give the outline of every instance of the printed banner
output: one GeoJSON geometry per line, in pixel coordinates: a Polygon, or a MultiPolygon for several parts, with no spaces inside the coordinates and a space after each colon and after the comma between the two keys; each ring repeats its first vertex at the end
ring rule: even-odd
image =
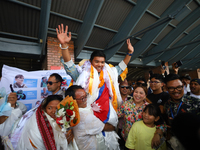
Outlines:
{"type": "Polygon", "coordinates": [[[29,72],[21,69],[4,65],[2,69],[2,77],[0,83],[0,88],[5,86],[7,94],[11,93],[11,88],[16,92],[17,92],[18,97],[18,101],[19,101],[25,104],[27,108],[27,110],[29,110],[34,107],[35,107],[36,103],[40,102],[49,95],[52,93],[48,91],[47,87],[47,83],[46,83],[49,77],[52,73],[57,73],[61,75],[64,81],[62,83],[61,89],[63,90],[67,89],[71,81],[71,77],[70,76],[66,74],[65,70],[51,70],[31,71],[29,72]]]}

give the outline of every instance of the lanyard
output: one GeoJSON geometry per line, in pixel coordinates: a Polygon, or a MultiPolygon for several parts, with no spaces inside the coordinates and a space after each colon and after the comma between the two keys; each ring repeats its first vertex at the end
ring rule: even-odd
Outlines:
{"type": "MultiPolygon", "coordinates": [[[[175,116],[177,115],[182,104],[182,100],[181,103],[179,105],[177,112],[175,116]]],[[[171,114],[173,119],[174,119],[174,115],[172,111],[171,104],[170,106],[171,114]]]]}

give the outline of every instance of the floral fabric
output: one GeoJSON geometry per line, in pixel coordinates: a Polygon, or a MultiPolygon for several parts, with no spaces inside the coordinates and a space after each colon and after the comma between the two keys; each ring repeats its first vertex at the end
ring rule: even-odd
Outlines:
{"type": "Polygon", "coordinates": [[[149,103],[145,101],[145,102],[141,107],[137,108],[136,109],[135,104],[133,100],[134,99],[130,99],[130,100],[124,102],[118,110],[117,115],[118,113],[118,118],[123,117],[124,123],[122,127],[122,131],[121,134],[125,141],[126,141],[126,140],[128,136],[128,134],[134,122],[135,123],[137,121],[142,120],[142,114],[143,110],[149,103]]]}

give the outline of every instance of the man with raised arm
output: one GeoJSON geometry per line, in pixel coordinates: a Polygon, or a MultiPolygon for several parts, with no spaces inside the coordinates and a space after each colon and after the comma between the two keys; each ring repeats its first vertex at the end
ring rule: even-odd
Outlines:
{"type": "MultiPolygon", "coordinates": [[[[71,39],[71,31],[67,36],[68,26],[65,27],[65,32],[64,29],[63,24],[59,25],[57,30],[57,37],[61,44],[60,45],[62,52],[63,59],[61,60],[67,73],[71,76],[76,85],[79,85],[83,87],[87,94],[87,105],[91,105],[95,116],[99,118],[103,123],[109,123],[116,127],[118,122],[118,118],[116,112],[118,106],[122,101],[119,90],[118,81],[118,75],[124,76],[127,72],[126,68],[131,58],[134,49],[130,42],[130,39],[127,39],[128,52],[123,61],[120,62],[118,66],[114,67],[105,63],[106,58],[105,54],[101,51],[94,51],[91,55],[90,60],[83,61],[76,66],[71,59],[68,48],[68,44],[71,39]]],[[[110,133],[105,133],[105,137],[109,139],[107,139],[109,142],[110,133]]]]}
{"type": "MultiPolygon", "coordinates": [[[[122,101],[121,96],[119,90],[118,79],[118,75],[120,75],[122,79],[126,79],[127,69],[127,65],[129,62],[134,51],[134,49],[131,44],[130,39],[127,39],[127,44],[128,52],[124,59],[118,65],[114,67],[105,63],[106,58],[105,54],[101,51],[94,51],[91,55],[90,60],[82,61],[76,66],[71,59],[68,48],[68,44],[71,39],[71,31],[67,36],[68,26],[65,27],[65,32],[63,24],[60,25],[56,29],[57,33],[57,37],[61,44],[60,45],[62,52],[63,59],[61,60],[67,73],[71,76],[76,85],[81,85],[87,93],[87,105],[91,105],[95,116],[99,118],[103,123],[109,123],[116,127],[118,122],[118,118],[116,112],[118,107],[122,101]]],[[[152,143],[158,146],[160,142],[160,138],[158,134],[155,134],[152,143]]],[[[106,141],[111,142],[109,137],[114,135],[107,135],[111,133],[105,133],[106,141]]]]}
{"type": "Polygon", "coordinates": [[[101,112],[101,106],[100,101],[103,101],[103,103],[109,102],[109,97],[115,110],[117,110],[118,103],[122,102],[121,101],[121,98],[118,85],[118,75],[122,74],[127,73],[126,68],[131,58],[132,54],[134,51],[134,49],[130,42],[130,39],[127,39],[128,52],[126,56],[123,61],[120,62],[118,66],[114,67],[105,63],[106,58],[105,54],[101,51],[94,51],[91,55],[90,59],[84,62],[83,61],[81,66],[76,66],[71,59],[71,57],[68,50],[68,43],[70,42],[71,38],[71,31],[67,36],[68,26],[65,27],[65,32],[64,29],[63,24],[60,25],[62,26],[59,25],[57,30],[56,28],[58,40],[61,42],[60,46],[62,50],[62,53],[63,59],[61,60],[67,73],[71,76],[73,80],[77,85],[81,85],[85,90],[88,94],[88,104],[93,106],[93,110],[97,112],[97,113],[101,112]]]}

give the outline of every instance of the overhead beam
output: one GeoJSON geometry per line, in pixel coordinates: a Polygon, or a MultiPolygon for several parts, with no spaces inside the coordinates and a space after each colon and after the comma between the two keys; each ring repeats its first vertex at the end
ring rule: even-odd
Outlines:
{"type": "Polygon", "coordinates": [[[3,52],[11,52],[16,53],[27,54],[40,55],[41,53],[40,46],[41,48],[40,44],[32,42],[28,42],[24,41],[11,39],[5,38],[0,38],[0,51],[3,52]]]}
{"type": "MultiPolygon", "coordinates": [[[[172,19],[169,19],[168,21],[157,27],[146,33],[145,34],[142,38],[142,40],[138,42],[134,45],[135,51],[130,61],[132,61],[136,58],[140,56],[139,55],[145,52],[154,41],[160,34],[168,25],[172,19]]],[[[177,8],[181,7],[179,6],[182,5],[188,2],[190,0],[177,0],[175,1],[174,1],[168,9],[164,11],[162,15],[161,15],[159,20],[157,21],[160,21],[167,16],[178,9],[177,8]]]]}
{"type": "Polygon", "coordinates": [[[109,47],[112,45],[116,43],[117,43],[125,38],[130,35],[132,31],[139,21],[147,9],[153,1],[154,0],[147,0],[149,1],[143,0],[141,0],[137,2],[136,6],[134,6],[124,21],[120,27],[118,32],[108,44],[104,51],[105,55],[106,55],[106,59],[108,60],[123,46],[124,42],[122,42],[119,44],[113,47],[109,47]]]}
{"type": "MultiPolygon", "coordinates": [[[[189,54],[187,54],[187,56],[183,59],[181,60],[184,61],[184,62],[181,68],[184,67],[188,67],[190,63],[194,61],[196,58],[200,59],[199,57],[200,55],[199,51],[200,47],[200,44],[198,44],[194,49],[193,48],[189,54]]],[[[189,66],[192,67],[194,66],[189,66]]]]}
{"type": "MultiPolygon", "coordinates": [[[[92,51],[86,50],[82,50],[78,57],[76,59],[80,60],[85,59],[90,59],[90,58],[92,51]]],[[[113,57],[108,60],[107,61],[107,62],[114,63],[118,63],[123,60],[126,54],[122,55],[124,54],[117,55],[119,54],[115,54],[114,57],[113,57]]],[[[130,63],[128,64],[131,65],[141,66],[143,65],[143,61],[142,63],[141,59],[138,58],[136,59],[130,63]]],[[[146,65],[149,66],[156,66],[156,63],[153,61],[148,64],[146,65]]]]}
{"type": "Polygon", "coordinates": [[[157,54],[149,56],[148,55],[153,53],[158,52],[164,49],[167,49],[173,42],[174,41],[186,30],[190,27],[199,19],[200,15],[200,9],[198,8],[191,13],[182,21],[178,24],[176,29],[174,29],[168,34],[160,41],[158,46],[154,47],[153,49],[149,51],[147,55],[143,59],[144,63],[148,63],[153,60],[154,60],[158,57],[162,55],[162,52],[161,54],[157,54]]]}
{"type": "Polygon", "coordinates": [[[191,69],[192,70],[196,69],[200,67],[200,58],[198,57],[199,58],[195,58],[193,59],[189,62],[181,67],[183,69],[187,69],[187,70],[191,69]]]}
{"type": "Polygon", "coordinates": [[[191,45],[189,45],[183,48],[183,49],[180,53],[175,56],[177,57],[173,57],[173,58],[169,60],[169,64],[173,64],[172,63],[177,61],[180,60],[187,58],[190,54],[195,54],[197,50],[198,53],[199,51],[199,50],[195,48],[200,44],[200,36],[199,36],[195,39],[198,39],[195,41],[199,41],[199,42],[191,45]]]}
{"type": "MultiPolygon", "coordinates": [[[[185,51],[185,48],[187,47],[181,47],[176,49],[175,49],[172,51],[167,51],[162,55],[159,57],[160,60],[168,62],[170,60],[174,61],[175,60],[179,60],[182,57],[186,55],[182,53],[186,52],[185,51]],[[174,60],[172,60],[173,59],[174,57],[174,60]]],[[[200,30],[200,25],[198,26],[191,31],[190,31],[188,35],[186,35],[176,43],[174,44],[172,48],[182,44],[183,43],[187,43],[191,41],[193,41],[197,38],[194,38],[200,34],[199,32],[200,30]]]]}
{"type": "Polygon", "coordinates": [[[0,34],[10,36],[22,38],[32,40],[38,41],[38,38],[27,36],[16,34],[5,32],[0,31],[0,34]]]}
{"type": "Polygon", "coordinates": [[[45,55],[45,49],[47,36],[48,28],[49,21],[50,15],[51,4],[51,0],[42,0],[41,3],[40,19],[39,26],[39,30],[38,37],[39,41],[37,42],[42,43],[41,46],[41,56],[44,55],[45,55]]]}
{"type": "Polygon", "coordinates": [[[104,0],[91,0],[88,7],[85,15],[83,20],[83,24],[81,26],[80,30],[78,31],[78,35],[77,40],[75,44],[76,47],[77,45],[77,49],[75,49],[75,57],[77,57],[80,53],[81,51],[84,47],[91,34],[95,23],[102,6],[104,2],[104,0]]]}

